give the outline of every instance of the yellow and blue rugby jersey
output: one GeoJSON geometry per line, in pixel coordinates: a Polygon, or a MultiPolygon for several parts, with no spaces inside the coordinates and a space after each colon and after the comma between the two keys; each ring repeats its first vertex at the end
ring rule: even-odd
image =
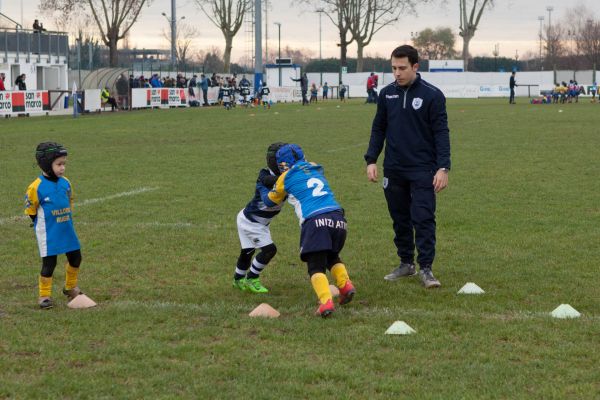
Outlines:
{"type": "Polygon", "coordinates": [[[73,195],[71,185],[68,179],[61,177],[55,182],[50,180],[41,174],[37,179],[30,184],[25,195],[25,215],[36,216],[34,220],[35,232],[41,257],[57,255],[80,249],[80,244],[74,229],[72,218],[72,201],[73,195]]]}
{"type": "Polygon", "coordinates": [[[323,167],[317,164],[302,161],[297,163],[290,169],[282,174],[278,179],[273,189],[268,195],[268,201],[264,202],[268,206],[282,203],[285,199],[285,196],[289,196],[289,202],[294,205],[296,213],[299,219],[301,224],[307,219],[318,215],[337,210],[343,209],[336,200],[334,195],[328,183],[323,174],[323,167]]]}
{"type": "Polygon", "coordinates": [[[251,221],[265,225],[269,225],[273,217],[274,217],[280,212],[283,205],[283,201],[279,204],[272,205],[267,205],[268,199],[268,195],[271,190],[271,188],[266,187],[263,183],[263,178],[272,174],[269,169],[264,168],[260,170],[256,183],[255,194],[251,201],[246,206],[243,211],[245,216],[251,221]]]}

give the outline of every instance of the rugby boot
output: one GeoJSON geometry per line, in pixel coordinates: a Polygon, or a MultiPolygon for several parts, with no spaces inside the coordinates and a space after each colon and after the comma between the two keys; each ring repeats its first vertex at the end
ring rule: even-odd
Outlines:
{"type": "Polygon", "coordinates": [[[326,318],[330,316],[335,310],[335,308],[332,299],[330,299],[324,304],[320,304],[318,308],[315,313],[316,315],[320,315],[322,318],[326,318]]]}
{"type": "Polygon", "coordinates": [[[74,298],[83,293],[78,286],[73,288],[68,290],[65,288],[64,287],[62,291],[63,293],[67,297],[69,301],[73,300],[74,298]]]}
{"type": "Polygon", "coordinates": [[[53,302],[51,298],[49,297],[39,297],[38,302],[39,307],[42,309],[49,309],[53,307],[53,302]]]}
{"type": "Polygon", "coordinates": [[[246,291],[246,278],[243,278],[239,279],[234,279],[233,282],[233,287],[238,289],[241,291],[246,291]]]}
{"type": "Polygon", "coordinates": [[[339,300],[338,300],[340,305],[344,305],[352,301],[353,298],[356,292],[355,288],[350,280],[347,280],[346,283],[343,288],[339,288],[339,300]]]}
{"type": "Polygon", "coordinates": [[[246,281],[246,288],[253,293],[268,293],[269,291],[266,287],[262,285],[259,278],[250,278],[252,279],[247,278],[246,281]]]}

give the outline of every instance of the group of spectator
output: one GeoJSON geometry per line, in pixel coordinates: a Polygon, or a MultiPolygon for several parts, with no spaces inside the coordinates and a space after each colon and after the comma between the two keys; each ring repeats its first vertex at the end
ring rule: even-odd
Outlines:
{"type": "MultiPolygon", "coordinates": [[[[25,79],[26,81],[26,74],[20,74],[16,79],[14,83],[15,90],[16,90],[24,91],[27,90],[25,79]]],[[[7,90],[5,85],[6,77],[5,73],[0,73],[0,91],[5,91],[7,90]]]]}

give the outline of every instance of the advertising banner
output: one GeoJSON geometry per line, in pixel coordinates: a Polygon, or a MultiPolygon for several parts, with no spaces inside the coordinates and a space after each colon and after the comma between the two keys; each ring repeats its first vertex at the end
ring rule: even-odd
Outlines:
{"type": "Polygon", "coordinates": [[[187,106],[187,89],[181,88],[136,88],[132,90],[132,108],[163,108],[187,106]]]}
{"type": "Polygon", "coordinates": [[[4,115],[18,113],[22,114],[29,113],[42,113],[50,110],[49,96],[47,91],[2,91],[0,94],[0,114],[4,115]]]}

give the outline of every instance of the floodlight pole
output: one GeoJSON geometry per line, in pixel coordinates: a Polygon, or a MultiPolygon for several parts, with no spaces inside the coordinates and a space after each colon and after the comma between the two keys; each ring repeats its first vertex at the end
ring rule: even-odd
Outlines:
{"type": "Polygon", "coordinates": [[[254,85],[255,93],[258,93],[263,76],[262,46],[262,0],[254,0],[254,9],[255,17],[254,15],[255,37],[255,52],[254,85]]]}
{"type": "Polygon", "coordinates": [[[547,6],[546,9],[548,12],[549,19],[548,22],[548,27],[551,28],[551,14],[554,9],[555,8],[551,6],[547,6]]]}
{"type": "Polygon", "coordinates": [[[323,81],[323,75],[322,71],[323,67],[322,62],[322,14],[325,11],[322,9],[318,9],[317,11],[319,14],[319,58],[320,64],[319,62],[320,76],[320,84],[322,87],[323,81]]]}
{"type": "Polygon", "coordinates": [[[171,57],[172,69],[174,69],[176,64],[176,21],[177,23],[176,16],[176,0],[171,0],[171,53],[171,57]]]}
{"type": "Polygon", "coordinates": [[[538,16],[538,19],[540,23],[539,37],[540,41],[539,50],[539,59],[540,69],[542,69],[542,48],[543,30],[543,26],[544,16],[538,16]]]}
{"type": "Polygon", "coordinates": [[[278,75],[279,87],[283,86],[282,85],[282,80],[281,59],[281,23],[277,22],[273,23],[278,26],[278,62],[277,60],[278,68],[278,75]]]}

